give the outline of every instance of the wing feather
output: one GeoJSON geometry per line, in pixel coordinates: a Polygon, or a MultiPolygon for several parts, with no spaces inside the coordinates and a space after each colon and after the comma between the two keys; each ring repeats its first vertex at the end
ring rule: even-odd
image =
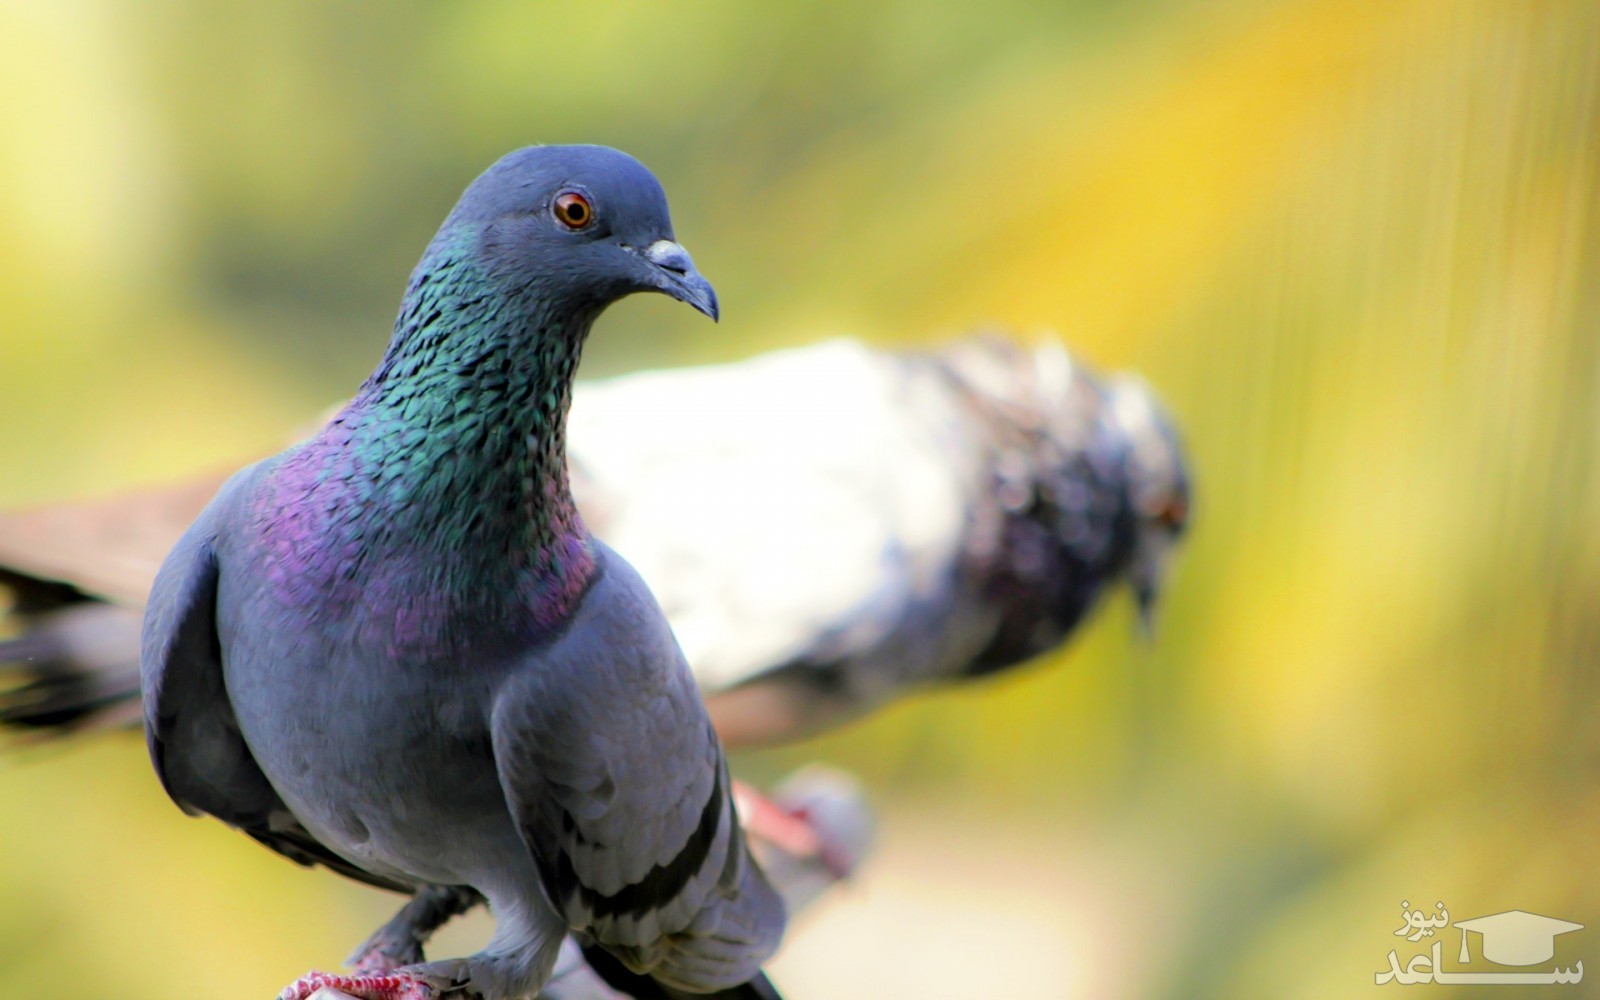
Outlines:
{"type": "Polygon", "coordinates": [[[248,469],[231,480],[181,538],[158,572],[146,609],[142,638],[141,675],[147,744],[158,777],[170,797],[189,814],[206,813],[240,829],[265,846],[302,865],[320,864],[357,881],[400,892],[411,892],[416,887],[368,872],[333,853],[303,827],[271,786],[243,739],[224,685],[221,648],[216,627],[216,599],[221,570],[216,552],[218,531],[240,490],[248,469]]]}
{"type": "Polygon", "coordinates": [[[567,635],[582,637],[550,646],[508,682],[496,698],[492,725],[496,759],[511,808],[537,864],[546,893],[571,927],[610,950],[632,969],[690,988],[723,988],[749,981],[776,945],[783,926],[782,905],[746,853],[729,792],[725,760],[690,674],[659,610],[630,566],[602,547],[602,577],[592,587],[567,635]]]}

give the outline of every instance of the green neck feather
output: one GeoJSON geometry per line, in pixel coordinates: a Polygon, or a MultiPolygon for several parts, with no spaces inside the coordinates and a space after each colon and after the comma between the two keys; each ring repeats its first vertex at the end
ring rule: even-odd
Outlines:
{"type": "Polygon", "coordinates": [[[474,262],[469,238],[437,242],[414,273],[386,356],[341,417],[348,436],[341,447],[373,488],[371,497],[394,542],[448,556],[455,580],[440,581],[452,589],[504,582],[533,586],[537,599],[562,604],[580,592],[593,568],[593,549],[573,502],[566,473],[565,424],[580,350],[597,311],[557,316],[537,286],[506,291],[474,262]]]}

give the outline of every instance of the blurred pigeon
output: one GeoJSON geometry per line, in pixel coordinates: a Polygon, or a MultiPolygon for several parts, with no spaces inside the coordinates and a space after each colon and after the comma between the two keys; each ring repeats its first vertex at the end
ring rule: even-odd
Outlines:
{"type": "Polygon", "coordinates": [[[1018,665],[1062,644],[1113,581],[1127,577],[1147,618],[1154,606],[1168,552],[1186,527],[1189,483],[1177,434],[1148,388],[1130,376],[1103,381],[1052,342],[1028,350],[1000,337],[966,338],[934,352],[885,353],[843,340],[727,366],[634,375],[589,387],[571,431],[573,475],[580,506],[610,543],[627,553],[658,595],[699,680],[718,731],[729,746],[780,744],[832,727],[921,686],[975,677],[1018,665]]]}
{"type": "Polygon", "coordinates": [[[759,966],[776,949],[785,921],[783,905],[748,852],[735,814],[723,752],[666,619],[634,570],[583,526],[566,481],[565,426],[573,373],[588,329],[609,303],[636,291],[661,291],[716,318],[716,296],[674,237],[659,182],[632,157],[601,147],[548,145],[509,153],[469,186],[412,273],[387,353],[351,403],[310,440],[233,475],[177,543],[157,574],[144,616],[141,665],[146,737],[158,777],[180,807],[219,818],[284,855],[415,897],[359,954],[355,975],[309,974],[283,991],[282,1000],[301,1000],[326,987],[368,1000],[422,1000],[456,992],[489,1000],[533,996],[547,981],[569,930],[608,983],[646,983],[661,996],[775,997],[759,966]],[[478,895],[489,900],[497,927],[485,950],[466,958],[422,963],[414,942],[478,895]]]}
{"type": "MultiPolygon", "coordinates": [[[[688,656],[725,745],[777,744],[833,726],[922,686],[988,675],[1058,647],[1113,583],[1127,580],[1148,622],[1171,551],[1188,522],[1189,482],[1179,437],[1154,394],[1135,376],[1101,378],[1052,341],[1030,348],[987,334],[926,352],[886,352],[843,340],[765,355],[741,363],[639,374],[578,386],[568,431],[572,486],[586,524],[634,563],[660,601],[688,656]]],[[[0,516],[0,577],[15,593],[24,634],[0,649],[14,682],[0,694],[0,723],[47,732],[135,718],[137,614],[157,562],[220,481],[215,476],[102,501],[0,516]]]]}

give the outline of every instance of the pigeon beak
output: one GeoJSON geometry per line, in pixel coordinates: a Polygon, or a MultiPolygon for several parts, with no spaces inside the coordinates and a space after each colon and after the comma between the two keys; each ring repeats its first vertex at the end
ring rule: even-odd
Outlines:
{"type": "Polygon", "coordinates": [[[666,294],[695,308],[715,321],[719,319],[719,308],[716,294],[710,283],[698,273],[688,252],[679,243],[664,239],[651,243],[641,255],[658,269],[657,287],[666,294]]]}
{"type": "Polygon", "coordinates": [[[1164,536],[1147,536],[1139,541],[1133,563],[1128,569],[1128,579],[1136,602],[1139,634],[1147,641],[1154,638],[1159,598],[1170,560],[1171,540],[1164,536]]]}

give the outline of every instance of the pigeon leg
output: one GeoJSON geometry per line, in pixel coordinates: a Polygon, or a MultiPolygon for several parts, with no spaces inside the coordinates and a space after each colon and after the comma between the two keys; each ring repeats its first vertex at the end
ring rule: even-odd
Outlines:
{"type": "Polygon", "coordinates": [[[733,780],[733,797],[746,834],[759,841],[764,841],[784,853],[799,859],[816,859],[838,879],[846,879],[854,867],[849,853],[843,846],[831,843],[821,828],[811,822],[805,810],[788,810],[741,781],[733,780]]]}
{"type": "MultiPolygon", "coordinates": [[[[535,876],[526,882],[518,880],[508,893],[497,894],[492,888],[486,893],[496,917],[495,933],[482,951],[468,957],[440,960],[399,968],[394,973],[434,985],[453,1000],[458,997],[494,1000],[533,997],[549,980],[568,930],[564,919],[546,900],[535,876]]],[[[424,1000],[436,1000],[437,995],[422,994],[424,1000]]],[[[397,1000],[413,1000],[408,995],[397,1000]]]]}
{"type": "MultiPolygon", "coordinates": [[[[450,959],[401,967],[384,974],[337,975],[311,971],[280,993],[278,1000],[309,1000],[317,991],[325,988],[358,1000],[476,1000],[532,996],[550,977],[566,929],[560,917],[540,898],[537,911],[515,914],[508,905],[499,911],[502,918],[486,950],[468,958],[450,959]]],[[[444,897],[433,912],[444,913],[451,909],[450,899],[464,903],[463,910],[484,899],[475,892],[470,889],[453,897],[444,897]]],[[[403,925],[404,909],[390,925],[403,925]]]]}
{"type": "Polygon", "coordinates": [[[423,947],[435,931],[456,916],[467,912],[484,900],[474,889],[457,886],[428,886],[419,888],[415,896],[402,907],[391,920],[376,931],[347,961],[357,976],[376,976],[392,972],[401,966],[417,964],[424,960],[423,947]]]}

